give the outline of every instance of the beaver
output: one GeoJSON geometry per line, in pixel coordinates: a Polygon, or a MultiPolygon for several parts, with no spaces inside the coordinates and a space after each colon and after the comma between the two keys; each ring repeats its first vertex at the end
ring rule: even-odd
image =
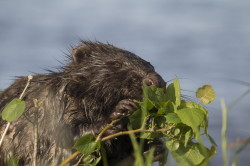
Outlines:
{"type": "MultiPolygon", "coordinates": [[[[67,56],[67,64],[62,66],[55,71],[48,70],[46,74],[34,74],[29,86],[23,97],[26,102],[25,114],[16,121],[11,123],[10,128],[5,138],[2,146],[0,150],[0,163],[6,163],[6,159],[10,155],[19,157],[19,165],[31,165],[34,146],[34,126],[32,121],[38,120],[37,143],[37,161],[43,165],[57,165],[67,158],[73,152],[72,147],[75,141],[81,136],[90,133],[96,136],[102,129],[114,119],[118,119],[132,113],[136,109],[137,105],[133,100],[142,100],[142,86],[149,86],[166,87],[166,83],[150,63],[142,59],[138,56],[128,51],[116,47],[110,44],[106,44],[99,42],[81,41],[79,45],[71,50],[71,54],[67,56]],[[35,106],[33,100],[38,99],[39,107],[35,106]]],[[[122,136],[106,141],[104,144],[109,165],[113,165],[127,156],[132,153],[132,147],[128,136],[122,136]]],[[[18,98],[22,92],[27,82],[27,77],[19,77],[13,84],[0,94],[0,110],[14,98],[18,98]]],[[[106,132],[107,135],[123,130],[127,124],[127,120],[123,120],[115,125],[106,132]]],[[[0,119],[0,132],[3,133],[6,122],[0,119]]]]}

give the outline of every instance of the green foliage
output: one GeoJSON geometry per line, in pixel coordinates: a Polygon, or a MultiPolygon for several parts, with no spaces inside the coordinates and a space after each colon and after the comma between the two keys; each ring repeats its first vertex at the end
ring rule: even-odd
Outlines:
{"type": "Polygon", "coordinates": [[[196,93],[196,97],[200,99],[203,105],[204,104],[208,104],[212,102],[216,97],[216,95],[212,87],[213,86],[208,85],[204,85],[204,86],[199,88],[196,93]]]}
{"type": "Polygon", "coordinates": [[[168,86],[167,89],[167,93],[165,93],[167,97],[166,99],[174,103],[175,103],[176,106],[179,106],[181,101],[181,98],[180,87],[178,79],[174,79],[173,83],[168,86]]]}
{"type": "Polygon", "coordinates": [[[94,136],[91,134],[87,134],[83,136],[78,139],[75,143],[73,147],[75,149],[80,152],[85,154],[89,154],[93,152],[96,148],[99,150],[100,150],[100,142],[95,142],[94,140],[94,136]]]}
{"type": "Polygon", "coordinates": [[[83,163],[88,164],[92,166],[95,166],[101,160],[100,153],[101,145],[100,141],[95,141],[94,136],[91,134],[86,134],[78,139],[75,143],[73,147],[75,149],[85,155],[82,158],[83,163]],[[97,157],[91,153],[96,152],[97,152],[99,157],[97,157]]]}
{"type": "MultiPolygon", "coordinates": [[[[136,137],[143,139],[152,140],[162,138],[165,140],[165,145],[179,165],[205,165],[208,161],[216,152],[215,148],[216,144],[212,137],[208,133],[208,111],[200,104],[193,102],[187,102],[181,99],[181,94],[180,85],[178,79],[174,79],[172,83],[165,89],[152,86],[147,86],[143,87],[143,101],[136,101],[139,105],[139,109],[129,116],[130,124],[132,128],[128,131],[114,134],[103,138],[102,135],[107,129],[116,123],[116,121],[114,121],[103,129],[96,138],[91,134],[86,134],[78,139],[73,147],[77,152],[73,154],[69,161],[80,153],[82,154],[78,162],[87,165],[96,166],[103,158],[104,165],[107,165],[107,161],[105,158],[105,149],[103,149],[101,142],[116,137],[120,135],[129,134],[134,148],[135,165],[148,166],[152,165],[154,154],[154,149],[149,150],[147,154],[143,154],[142,144],[138,143],[136,137]],[[199,141],[204,134],[212,144],[210,149],[206,147],[203,143],[199,141]],[[141,134],[134,134],[139,132],[141,134]]],[[[23,113],[25,109],[25,102],[20,99],[15,98],[6,106],[2,113],[2,118],[10,122],[17,120],[23,113]]],[[[203,104],[208,104],[215,98],[215,94],[211,86],[206,85],[199,89],[196,94],[203,104]]],[[[14,159],[12,163],[16,162],[14,159]]]]}
{"type": "Polygon", "coordinates": [[[23,113],[25,109],[25,101],[20,100],[22,99],[14,98],[11,102],[6,105],[2,113],[2,119],[7,121],[10,122],[16,121],[23,113]]]}
{"type": "MultiPolygon", "coordinates": [[[[139,105],[139,109],[129,116],[130,124],[132,127],[129,131],[120,133],[122,134],[120,135],[129,134],[131,139],[134,150],[135,164],[141,166],[147,165],[148,166],[152,165],[153,159],[153,149],[147,155],[143,154],[142,145],[136,141],[136,136],[142,139],[147,139],[151,140],[155,139],[164,138],[166,147],[170,152],[179,165],[189,166],[200,165],[205,165],[208,161],[216,152],[215,148],[216,144],[213,139],[208,133],[208,111],[200,104],[193,102],[187,102],[181,99],[181,94],[180,85],[178,79],[176,79],[165,89],[159,88],[152,86],[147,86],[143,87],[143,101],[136,101],[139,105]],[[210,149],[205,146],[200,140],[202,135],[206,135],[212,144],[210,149]],[[135,135],[139,130],[140,134],[135,136],[135,135]]],[[[74,149],[84,154],[85,158],[90,159],[90,164],[93,160],[98,161],[101,159],[94,159],[93,153],[99,153],[101,144],[99,140],[100,134],[95,141],[93,134],[87,134],[79,139],[74,146],[74,149]]],[[[215,93],[211,90],[212,86],[205,86],[196,92],[203,103],[210,103],[215,97],[215,93]]],[[[104,131],[100,132],[104,134],[104,131]]],[[[113,138],[112,136],[108,138],[113,138]]]]}
{"type": "MultiPolygon", "coordinates": [[[[216,153],[215,148],[216,143],[214,141],[210,135],[209,137],[207,128],[208,124],[208,111],[202,106],[196,103],[192,102],[187,102],[181,99],[180,86],[177,78],[167,88],[166,90],[151,86],[152,87],[143,87],[143,101],[139,103],[141,109],[138,110],[133,114],[129,117],[134,130],[135,129],[144,128],[143,132],[140,137],[146,139],[167,138],[166,146],[170,151],[177,162],[181,165],[203,165],[216,153]],[[199,142],[201,135],[206,135],[211,142],[212,145],[210,149],[204,146],[203,143],[199,142]]],[[[212,97],[208,98],[204,91],[200,97],[208,103],[212,101],[212,97]]],[[[208,92],[211,93],[211,87],[208,92]]]]}
{"type": "Polygon", "coordinates": [[[200,143],[189,143],[188,147],[184,147],[182,146],[180,147],[176,150],[172,151],[172,154],[174,158],[175,158],[179,165],[183,166],[187,166],[192,165],[190,166],[199,165],[204,165],[207,161],[208,158],[214,154],[213,149],[210,150],[205,147],[205,146],[200,143]]]}

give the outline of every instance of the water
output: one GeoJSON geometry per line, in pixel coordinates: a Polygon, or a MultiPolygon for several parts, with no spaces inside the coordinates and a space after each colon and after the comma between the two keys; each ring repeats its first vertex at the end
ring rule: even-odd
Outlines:
{"type": "MultiPolygon", "coordinates": [[[[217,1],[213,0],[207,1],[194,0],[144,1],[140,0],[134,1],[130,0],[124,1],[109,0],[103,1],[85,1],[81,0],[71,1],[64,0],[58,1],[7,1],[1,0],[0,8],[0,90],[10,86],[12,76],[27,75],[32,72],[43,73],[44,69],[59,66],[59,62],[64,60],[64,54],[69,52],[70,45],[77,45],[78,39],[95,40],[103,42],[108,42],[117,46],[133,52],[152,63],[156,69],[166,80],[170,80],[178,76],[181,80],[182,89],[195,91],[200,86],[204,84],[212,84],[217,93],[217,101],[208,107],[210,114],[210,132],[220,146],[220,132],[221,124],[220,99],[225,98],[227,105],[246,91],[248,87],[227,79],[239,80],[250,83],[250,24],[249,20],[250,10],[250,1],[244,0],[223,0],[217,1]]],[[[233,142],[238,138],[244,139],[249,137],[249,94],[235,106],[229,113],[228,121],[229,125],[229,142],[233,142]]],[[[240,156],[241,165],[248,165],[250,148],[248,147],[240,156]]],[[[212,165],[222,165],[220,148],[217,154],[212,160],[212,165]]],[[[187,95],[194,96],[192,92],[182,91],[187,95]]],[[[231,149],[230,154],[234,154],[231,149]]]]}

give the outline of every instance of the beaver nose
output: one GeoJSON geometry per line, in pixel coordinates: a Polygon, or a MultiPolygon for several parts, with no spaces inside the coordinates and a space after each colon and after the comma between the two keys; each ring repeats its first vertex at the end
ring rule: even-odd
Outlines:
{"type": "Polygon", "coordinates": [[[156,73],[149,73],[143,80],[143,85],[146,86],[155,86],[160,88],[164,88],[166,87],[166,83],[162,78],[161,76],[156,73]]]}

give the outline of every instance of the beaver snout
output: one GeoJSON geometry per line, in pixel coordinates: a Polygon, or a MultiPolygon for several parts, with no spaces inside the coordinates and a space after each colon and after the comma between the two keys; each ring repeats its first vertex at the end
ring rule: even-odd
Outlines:
{"type": "Polygon", "coordinates": [[[147,75],[143,80],[143,85],[146,86],[155,86],[159,88],[166,88],[166,83],[159,74],[155,73],[148,73],[147,75]]]}

